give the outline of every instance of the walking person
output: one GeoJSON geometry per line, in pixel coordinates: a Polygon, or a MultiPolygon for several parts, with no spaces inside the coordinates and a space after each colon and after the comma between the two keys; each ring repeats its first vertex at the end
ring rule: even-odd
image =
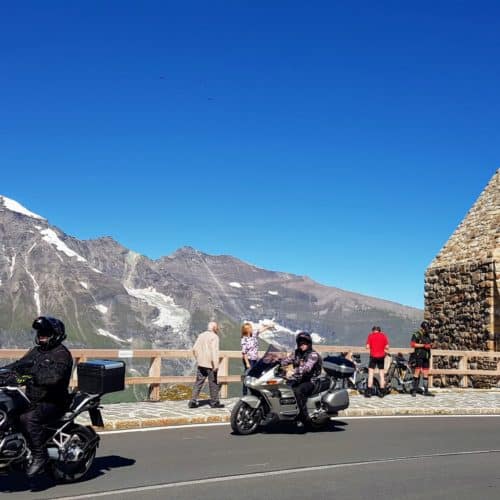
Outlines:
{"type": "MultiPolygon", "coordinates": [[[[260,334],[267,330],[276,328],[273,322],[261,323],[255,331],[251,322],[246,321],[242,324],[241,331],[241,337],[242,361],[245,375],[256,363],[258,359],[258,338],[260,334]]],[[[242,391],[243,395],[248,394],[248,389],[244,383],[242,391]]]]}
{"type": "Polygon", "coordinates": [[[429,392],[429,381],[428,381],[430,366],[431,349],[430,326],[427,321],[423,321],[420,326],[420,327],[412,336],[410,345],[414,348],[415,366],[413,376],[413,387],[411,393],[415,398],[419,384],[420,374],[423,376],[424,396],[433,396],[435,395],[429,392]]]}
{"type": "Polygon", "coordinates": [[[379,397],[383,398],[385,394],[385,376],[384,363],[386,354],[389,352],[389,342],[385,333],[381,331],[381,326],[373,326],[370,334],[368,335],[366,343],[366,348],[369,349],[370,355],[368,371],[368,379],[367,388],[365,392],[365,397],[371,397],[373,390],[374,369],[378,368],[379,371],[380,383],[379,397]]]}
{"type": "Polygon", "coordinates": [[[193,388],[192,397],[188,405],[189,408],[196,408],[199,406],[198,397],[206,380],[208,379],[210,398],[210,408],[222,408],[225,406],[219,402],[219,397],[220,387],[217,381],[217,375],[219,364],[219,327],[216,321],[211,321],[208,325],[206,330],[199,335],[193,347],[193,353],[197,363],[197,369],[196,380],[193,388]]]}

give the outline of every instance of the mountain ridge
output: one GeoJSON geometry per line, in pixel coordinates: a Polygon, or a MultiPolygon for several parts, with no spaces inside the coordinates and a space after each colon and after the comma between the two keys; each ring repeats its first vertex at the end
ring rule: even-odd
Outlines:
{"type": "Polygon", "coordinates": [[[208,319],[216,318],[224,324],[223,343],[234,345],[239,341],[239,324],[243,321],[273,317],[292,330],[306,329],[316,331],[329,343],[363,343],[370,325],[381,323],[390,332],[401,332],[404,339],[424,315],[421,310],[389,301],[321,284],[308,277],[261,268],[229,255],[210,255],[189,246],[181,247],[172,253],[154,260],[127,248],[110,236],[81,240],[50,224],[48,220],[24,207],[14,200],[0,195],[0,346],[26,344],[32,318],[41,313],[61,316],[68,327],[70,345],[82,347],[143,347],[184,348],[191,345],[195,335],[208,319]]]}

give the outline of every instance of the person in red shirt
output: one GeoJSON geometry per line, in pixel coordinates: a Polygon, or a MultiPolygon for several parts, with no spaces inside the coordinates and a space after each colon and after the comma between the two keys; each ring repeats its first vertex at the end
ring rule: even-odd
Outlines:
{"type": "Polygon", "coordinates": [[[381,331],[380,326],[374,326],[370,334],[367,336],[366,347],[370,352],[370,356],[368,372],[368,384],[365,393],[365,397],[371,397],[373,389],[373,379],[375,366],[379,369],[380,383],[379,397],[384,397],[385,391],[384,363],[385,357],[389,350],[389,342],[385,333],[381,331]]]}

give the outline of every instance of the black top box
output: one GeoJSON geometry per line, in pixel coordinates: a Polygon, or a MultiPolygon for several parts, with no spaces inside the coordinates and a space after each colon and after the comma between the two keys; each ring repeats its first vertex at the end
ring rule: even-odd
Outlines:
{"type": "Polygon", "coordinates": [[[323,367],[326,373],[337,378],[348,378],[354,373],[355,369],[355,364],[351,361],[341,356],[326,356],[323,361],[323,367]]]}
{"type": "Polygon", "coordinates": [[[95,359],[77,364],[78,385],[78,389],[83,392],[93,394],[103,394],[125,390],[125,365],[124,361],[118,360],[107,360],[95,359]]]}

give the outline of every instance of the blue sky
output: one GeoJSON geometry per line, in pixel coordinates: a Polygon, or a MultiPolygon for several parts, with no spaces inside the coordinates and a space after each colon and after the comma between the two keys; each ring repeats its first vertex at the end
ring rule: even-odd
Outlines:
{"type": "Polygon", "coordinates": [[[18,2],[0,5],[0,193],[16,200],[73,236],[86,239],[109,235],[133,250],[155,259],[187,244],[210,254],[230,254],[264,268],[306,275],[322,283],[422,308],[424,271],[500,165],[500,5],[497,1],[349,2],[240,1],[120,2],[18,2]]]}

